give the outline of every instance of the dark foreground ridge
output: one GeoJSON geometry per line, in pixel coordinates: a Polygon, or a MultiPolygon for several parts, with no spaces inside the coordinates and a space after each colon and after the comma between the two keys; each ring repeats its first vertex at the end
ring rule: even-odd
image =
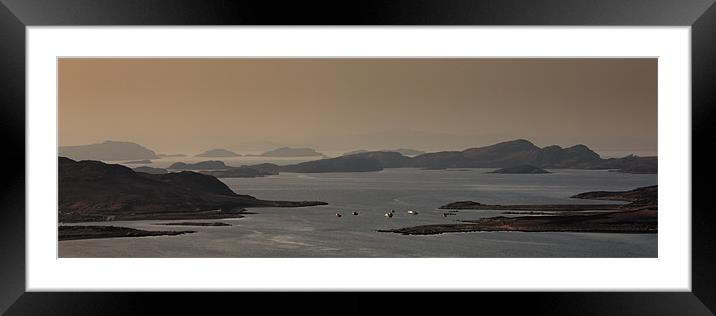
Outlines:
{"type": "MultiPolygon", "coordinates": [[[[506,210],[519,210],[539,214],[538,212],[550,212],[551,215],[508,217],[503,216],[464,221],[458,224],[445,224],[427,225],[387,230],[380,230],[380,232],[392,232],[407,235],[423,235],[456,232],[499,231],[548,232],[584,232],[607,233],[657,233],[657,186],[650,186],[629,191],[617,192],[598,191],[579,194],[572,198],[582,198],[630,202],[626,204],[614,205],[597,204],[589,205],[573,204],[575,205],[486,205],[470,201],[457,202],[441,207],[451,209],[506,210]]],[[[505,212],[513,214],[517,212],[505,212]]]]}
{"type": "Polygon", "coordinates": [[[58,226],[58,237],[59,241],[68,240],[91,239],[104,238],[133,237],[162,236],[172,236],[193,233],[196,231],[148,231],[135,229],[131,228],[111,226],[58,226]]]}
{"type": "Polygon", "coordinates": [[[246,207],[296,207],[322,205],[327,203],[316,201],[269,201],[257,199],[251,196],[237,194],[215,177],[195,172],[185,171],[175,173],[155,174],[136,172],[129,168],[115,164],[107,164],[97,161],[76,161],[59,156],[58,180],[59,192],[59,222],[77,222],[123,220],[138,220],[213,219],[242,217],[246,207]]]}

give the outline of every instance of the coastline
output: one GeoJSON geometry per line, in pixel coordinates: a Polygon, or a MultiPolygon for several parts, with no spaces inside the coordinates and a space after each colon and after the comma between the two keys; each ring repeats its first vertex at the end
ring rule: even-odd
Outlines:
{"type": "Polygon", "coordinates": [[[527,232],[582,232],[605,233],[658,233],[658,205],[657,201],[658,193],[658,186],[649,186],[627,191],[598,191],[579,193],[571,198],[584,199],[629,202],[625,204],[565,204],[543,205],[492,205],[471,201],[462,201],[450,203],[439,208],[454,210],[464,209],[477,210],[505,210],[504,214],[516,214],[529,216],[506,217],[502,216],[472,220],[464,220],[457,224],[443,224],[423,225],[377,231],[397,233],[405,235],[427,235],[460,232],[516,231],[527,232]]]}
{"type": "Polygon", "coordinates": [[[66,226],[60,225],[58,228],[58,241],[109,238],[138,237],[166,236],[172,236],[195,233],[197,231],[149,231],[117,226],[66,226]]]}
{"type": "MultiPolygon", "coordinates": [[[[244,208],[237,208],[225,210],[219,209],[187,211],[161,212],[135,212],[129,213],[113,212],[86,214],[68,212],[60,213],[61,217],[60,224],[65,223],[92,222],[115,221],[154,220],[205,220],[235,218],[241,218],[248,214],[253,214],[244,208]]],[[[326,202],[316,201],[267,201],[257,200],[263,203],[254,207],[258,208],[263,207],[274,207],[291,208],[326,205],[326,202]]]]}
{"type": "Polygon", "coordinates": [[[390,232],[405,235],[430,235],[446,233],[469,232],[564,232],[587,233],[657,233],[656,210],[637,210],[639,211],[615,212],[600,214],[578,215],[561,215],[553,216],[547,215],[512,217],[494,217],[475,220],[465,220],[458,224],[445,224],[423,225],[396,229],[378,230],[378,232],[390,232]]]}

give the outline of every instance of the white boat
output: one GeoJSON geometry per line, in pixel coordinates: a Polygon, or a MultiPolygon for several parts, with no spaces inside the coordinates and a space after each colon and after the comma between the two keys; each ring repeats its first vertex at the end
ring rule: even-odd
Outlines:
{"type": "Polygon", "coordinates": [[[385,213],[384,216],[388,218],[392,218],[393,217],[393,213],[392,213],[388,212],[390,213],[385,213]]]}
{"type": "Polygon", "coordinates": [[[352,215],[358,215],[358,213],[359,212],[356,211],[352,212],[352,215]]]}
{"type": "Polygon", "coordinates": [[[409,210],[408,213],[409,214],[413,215],[417,215],[418,213],[418,212],[413,210],[409,210]]]}

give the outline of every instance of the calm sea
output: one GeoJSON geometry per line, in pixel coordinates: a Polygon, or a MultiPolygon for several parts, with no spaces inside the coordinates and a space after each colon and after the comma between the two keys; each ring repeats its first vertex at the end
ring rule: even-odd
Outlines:
{"type": "Polygon", "coordinates": [[[460,210],[456,216],[444,217],[438,207],[454,201],[470,200],[491,204],[594,203],[592,201],[569,199],[573,194],[597,190],[625,190],[657,184],[657,175],[642,175],[603,171],[579,170],[552,170],[552,174],[519,175],[489,174],[492,169],[467,169],[425,170],[405,168],[384,170],[380,172],[305,174],[288,173],[262,178],[222,179],[236,192],[270,200],[318,200],[328,202],[326,206],[299,208],[254,208],[246,218],[208,221],[220,221],[233,225],[229,227],[156,226],[167,221],[138,221],[98,223],[92,225],[114,225],[149,230],[197,230],[193,235],[65,241],[59,243],[59,257],[657,257],[657,234],[546,233],[490,232],[454,233],[424,236],[413,236],[376,232],[381,229],[441,223],[503,215],[497,211],[460,210]],[[388,219],[383,213],[395,209],[395,217],[388,219]],[[410,209],[418,211],[418,215],[406,214],[410,209]],[[344,216],[336,218],[337,211],[344,216]]]}

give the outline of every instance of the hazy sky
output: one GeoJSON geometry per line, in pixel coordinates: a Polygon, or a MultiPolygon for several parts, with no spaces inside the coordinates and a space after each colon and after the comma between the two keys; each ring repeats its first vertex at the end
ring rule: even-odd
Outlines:
{"type": "Polygon", "coordinates": [[[429,151],[469,148],[517,138],[532,140],[537,146],[585,144],[606,157],[633,152],[644,155],[657,153],[657,59],[59,59],[59,124],[60,145],[78,145],[111,140],[134,141],[160,153],[194,154],[211,148],[225,148],[241,153],[254,152],[280,145],[307,146],[328,152],[358,149],[378,149],[406,147],[429,151]]]}

